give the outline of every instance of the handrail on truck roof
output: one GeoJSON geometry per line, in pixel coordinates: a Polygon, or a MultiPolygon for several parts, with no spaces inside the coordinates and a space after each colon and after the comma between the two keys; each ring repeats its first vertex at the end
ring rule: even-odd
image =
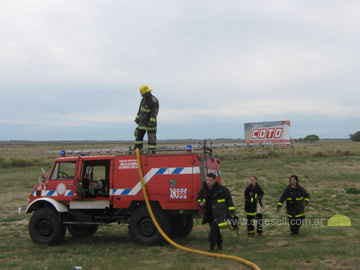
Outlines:
{"type": "MultiPolygon", "coordinates": [[[[180,146],[176,145],[172,146],[158,146],[156,149],[156,153],[177,152],[183,151],[184,152],[191,152],[200,151],[206,154],[212,155],[213,149],[228,148],[242,148],[252,146],[256,146],[260,147],[265,146],[272,146],[276,144],[263,143],[226,143],[214,144],[211,140],[209,144],[205,139],[203,142],[198,142],[197,146],[188,145],[184,146],[184,145],[180,146]]],[[[137,150],[130,146],[127,148],[120,148],[98,149],[76,150],[51,150],[46,152],[49,154],[58,154],[63,152],[67,154],[79,155],[102,154],[108,154],[129,155],[135,155],[137,150]]],[[[149,154],[151,150],[148,148],[143,148],[142,153],[149,154]]]]}

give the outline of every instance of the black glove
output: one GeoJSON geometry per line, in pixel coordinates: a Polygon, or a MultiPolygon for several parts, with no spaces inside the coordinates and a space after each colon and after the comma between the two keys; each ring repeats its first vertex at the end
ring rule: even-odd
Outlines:
{"type": "Polygon", "coordinates": [[[238,227],[239,223],[239,219],[235,214],[233,218],[229,217],[229,220],[230,224],[229,224],[231,229],[236,230],[240,227],[238,227]]]}

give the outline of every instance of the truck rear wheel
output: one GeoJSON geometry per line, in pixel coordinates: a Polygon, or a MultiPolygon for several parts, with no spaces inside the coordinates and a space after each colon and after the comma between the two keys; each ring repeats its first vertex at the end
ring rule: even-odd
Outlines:
{"type": "Polygon", "coordinates": [[[56,212],[48,208],[42,208],[35,211],[30,220],[29,225],[29,230],[31,239],[36,243],[41,244],[55,245],[59,243],[64,239],[66,231],[66,226],[62,224],[60,219],[56,212]]]}
{"type": "MultiPolygon", "coordinates": [[[[137,243],[148,245],[163,244],[164,240],[159,232],[156,228],[145,205],[143,205],[134,211],[131,217],[129,225],[129,233],[132,240],[137,243]]],[[[160,226],[165,233],[165,234],[169,235],[170,231],[170,221],[167,215],[162,211],[160,207],[156,206],[153,206],[152,209],[157,220],[160,226]]]]}
{"type": "Polygon", "coordinates": [[[74,224],[70,224],[66,227],[68,227],[68,230],[72,236],[79,237],[90,236],[96,233],[97,229],[98,229],[98,225],[88,225],[74,224]]]}
{"type": "Polygon", "coordinates": [[[192,215],[172,215],[174,216],[170,216],[171,222],[171,235],[174,237],[180,238],[184,238],[188,236],[191,232],[193,227],[193,219],[192,215]]]}

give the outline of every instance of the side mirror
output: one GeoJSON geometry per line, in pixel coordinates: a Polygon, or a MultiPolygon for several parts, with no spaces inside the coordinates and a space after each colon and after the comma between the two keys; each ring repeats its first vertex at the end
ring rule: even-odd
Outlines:
{"type": "Polygon", "coordinates": [[[41,182],[45,182],[46,180],[46,176],[45,171],[42,167],[41,170],[41,182]]]}

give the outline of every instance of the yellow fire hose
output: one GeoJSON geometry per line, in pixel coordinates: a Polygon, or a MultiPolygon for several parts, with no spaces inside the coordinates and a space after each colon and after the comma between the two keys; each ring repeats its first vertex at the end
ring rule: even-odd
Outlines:
{"type": "Polygon", "coordinates": [[[198,250],[193,249],[182,246],[178,244],[169,238],[162,229],[158,223],[152,210],[147,194],[145,184],[143,179],[142,162],[141,164],[140,150],[136,149],[137,160],[139,173],[140,178],[143,192],[147,208],[154,224],[162,236],[168,242],[175,247],[184,251],[213,257],[220,258],[228,259],[232,260],[237,261],[250,267],[255,270],[260,270],[260,268],[255,264],[251,262],[236,256],[221,254],[214,253],[198,250]]]}

